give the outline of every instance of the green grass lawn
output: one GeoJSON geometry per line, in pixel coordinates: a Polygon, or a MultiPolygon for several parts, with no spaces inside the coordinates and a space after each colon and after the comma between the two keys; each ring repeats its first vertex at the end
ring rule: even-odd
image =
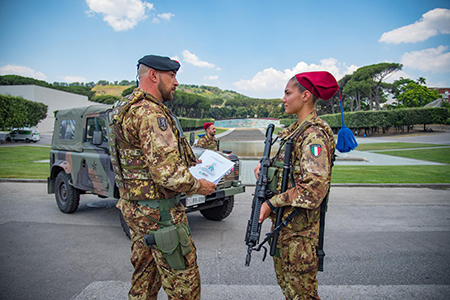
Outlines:
{"type": "Polygon", "coordinates": [[[409,150],[387,151],[381,151],[376,153],[388,155],[403,157],[421,160],[450,164],[450,147],[446,148],[427,149],[415,150],[409,150]]]}
{"type": "Polygon", "coordinates": [[[367,183],[371,184],[388,183],[450,183],[450,165],[420,165],[398,166],[345,166],[337,165],[333,167],[331,183],[367,183]]]}
{"type": "Polygon", "coordinates": [[[0,178],[16,178],[39,179],[44,179],[48,177],[49,171],[49,162],[44,163],[35,161],[50,159],[49,158],[50,147],[21,146],[16,146],[12,147],[0,147],[0,178]]]}

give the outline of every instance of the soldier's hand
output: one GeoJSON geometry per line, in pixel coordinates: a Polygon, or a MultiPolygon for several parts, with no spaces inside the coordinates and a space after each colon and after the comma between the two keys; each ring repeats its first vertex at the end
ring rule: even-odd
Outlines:
{"type": "Polygon", "coordinates": [[[204,195],[205,196],[209,195],[215,190],[216,186],[217,185],[205,179],[199,179],[199,181],[201,185],[199,189],[197,190],[196,194],[204,195]]]}
{"type": "Polygon", "coordinates": [[[259,223],[263,223],[265,219],[267,219],[271,212],[271,210],[267,203],[265,201],[261,206],[260,214],[259,219],[259,223]]]}
{"type": "Polygon", "coordinates": [[[254,173],[257,180],[258,180],[260,169],[261,164],[260,162],[254,170],[254,173]]]}

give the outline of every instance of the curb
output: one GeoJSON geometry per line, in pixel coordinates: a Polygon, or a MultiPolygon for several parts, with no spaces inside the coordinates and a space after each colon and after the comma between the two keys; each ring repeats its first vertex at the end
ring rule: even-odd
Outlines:
{"type": "Polygon", "coordinates": [[[47,180],[45,179],[29,179],[11,178],[0,178],[0,182],[9,182],[26,183],[47,183],[47,180]]]}
{"type": "Polygon", "coordinates": [[[331,183],[331,187],[371,187],[394,188],[419,188],[442,189],[450,189],[450,183],[404,183],[400,184],[394,183],[380,183],[376,184],[356,183],[331,183]]]}
{"type": "MultiPolygon", "coordinates": [[[[331,183],[331,187],[369,187],[392,188],[418,188],[441,189],[450,189],[450,183],[405,183],[401,184],[393,183],[378,183],[374,184],[364,183],[331,183]]],[[[6,182],[29,183],[47,183],[47,179],[28,179],[6,178],[0,178],[0,182],[6,182]]],[[[255,186],[255,184],[250,184],[246,183],[245,186],[255,186]]]]}

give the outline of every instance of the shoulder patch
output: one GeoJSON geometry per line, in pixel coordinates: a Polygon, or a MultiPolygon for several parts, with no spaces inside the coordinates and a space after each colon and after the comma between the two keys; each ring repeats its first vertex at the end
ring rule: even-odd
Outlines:
{"type": "Polygon", "coordinates": [[[319,157],[322,152],[322,146],[317,144],[314,144],[310,146],[310,149],[313,156],[318,157],[319,157]]]}
{"type": "Polygon", "coordinates": [[[162,117],[158,117],[157,120],[159,128],[164,131],[168,129],[168,124],[166,118],[162,117]]]}

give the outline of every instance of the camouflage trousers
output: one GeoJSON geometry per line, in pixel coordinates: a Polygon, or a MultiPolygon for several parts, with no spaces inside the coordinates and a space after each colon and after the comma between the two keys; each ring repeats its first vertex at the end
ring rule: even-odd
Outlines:
{"type": "MultiPolygon", "coordinates": [[[[169,299],[200,299],[200,276],[197,262],[196,249],[192,237],[190,237],[191,247],[192,251],[184,257],[186,269],[182,270],[171,269],[166,262],[159,250],[151,249],[145,245],[143,238],[149,231],[155,231],[159,228],[158,224],[150,220],[146,215],[158,220],[160,219],[158,210],[138,205],[132,202],[120,199],[117,206],[121,211],[130,229],[131,239],[132,243],[131,248],[131,262],[134,267],[134,271],[131,282],[131,288],[128,295],[128,300],[144,300],[157,299],[158,293],[162,285],[169,299]]],[[[182,203],[170,210],[173,224],[188,223],[186,214],[182,203]]]]}
{"type": "Polygon", "coordinates": [[[318,295],[318,282],[316,277],[318,272],[318,266],[317,247],[314,240],[300,236],[296,236],[284,240],[280,238],[277,247],[280,251],[280,257],[274,257],[274,265],[278,283],[281,288],[283,293],[287,300],[293,300],[320,299],[318,295]]]}

